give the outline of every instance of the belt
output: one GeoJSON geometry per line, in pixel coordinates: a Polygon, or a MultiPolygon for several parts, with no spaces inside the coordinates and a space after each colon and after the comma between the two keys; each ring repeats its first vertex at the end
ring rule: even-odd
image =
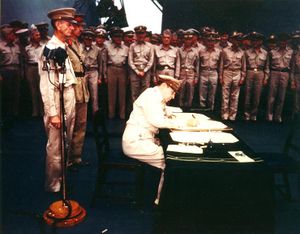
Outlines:
{"type": "Polygon", "coordinates": [[[83,72],[74,72],[76,77],[84,77],[85,73],[83,72]]]}
{"type": "Polygon", "coordinates": [[[85,69],[86,71],[90,71],[97,70],[99,68],[97,67],[86,67],[85,69]]]}
{"type": "Polygon", "coordinates": [[[167,69],[171,70],[175,70],[175,69],[168,65],[156,65],[156,69],[159,70],[163,70],[167,69]]]}
{"type": "Polygon", "coordinates": [[[236,72],[234,71],[241,71],[241,68],[232,69],[230,68],[225,68],[224,70],[236,72]]]}
{"type": "Polygon", "coordinates": [[[263,69],[255,68],[247,68],[247,70],[258,72],[256,71],[263,71],[263,69]]]}
{"type": "Polygon", "coordinates": [[[200,68],[201,71],[217,71],[217,69],[215,68],[200,68]]]}
{"type": "Polygon", "coordinates": [[[116,67],[120,67],[121,68],[125,67],[125,64],[108,64],[108,66],[116,67]]]}
{"type": "Polygon", "coordinates": [[[288,72],[291,70],[288,68],[284,68],[282,69],[271,69],[271,71],[284,72],[288,72]]]}

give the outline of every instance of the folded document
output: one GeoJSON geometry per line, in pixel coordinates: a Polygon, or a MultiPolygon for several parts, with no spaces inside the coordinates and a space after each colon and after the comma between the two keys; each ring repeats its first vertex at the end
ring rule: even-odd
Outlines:
{"type": "Polygon", "coordinates": [[[181,153],[198,154],[203,154],[203,150],[199,146],[193,145],[183,145],[170,144],[167,148],[167,152],[176,152],[181,153]]]}

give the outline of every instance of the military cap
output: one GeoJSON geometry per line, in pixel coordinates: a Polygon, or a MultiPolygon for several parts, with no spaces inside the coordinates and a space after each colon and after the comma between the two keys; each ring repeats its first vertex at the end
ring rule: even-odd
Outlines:
{"type": "Polygon", "coordinates": [[[184,36],[185,31],[182,29],[178,29],[176,32],[178,37],[181,38],[185,37],[184,36]]]}
{"type": "Polygon", "coordinates": [[[46,22],[40,22],[34,25],[39,29],[42,28],[48,28],[49,26],[50,25],[46,22]]]}
{"type": "Polygon", "coordinates": [[[294,32],[293,32],[291,37],[292,37],[293,40],[299,40],[300,38],[300,31],[298,30],[294,32]]]}
{"type": "Polygon", "coordinates": [[[185,39],[192,38],[193,38],[194,32],[190,29],[186,30],[184,33],[184,37],[185,39]]]}
{"type": "Polygon", "coordinates": [[[17,36],[29,34],[29,29],[25,28],[27,29],[20,29],[15,32],[15,34],[19,35],[17,36]]]}
{"type": "Polygon", "coordinates": [[[136,26],[134,29],[135,33],[139,34],[140,33],[145,33],[147,31],[147,27],[145,26],[139,25],[141,26],[136,26]]]}
{"type": "Polygon", "coordinates": [[[269,37],[265,40],[270,43],[275,43],[277,40],[277,36],[274,34],[273,34],[269,35],[269,37]]]}
{"type": "Polygon", "coordinates": [[[291,38],[289,34],[285,33],[279,33],[277,36],[277,40],[280,41],[286,41],[290,39],[291,38]]]}
{"type": "Polygon", "coordinates": [[[264,38],[264,35],[255,31],[252,31],[254,32],[249,32],[251,33],[247,34],[247,38],[250,40],[264,40],[265,36],[264,38]]]}
{"type": "Polygon", "coordinates": [[[200,34],[199,31],[193,28],[189,28],[191,29],[187,29],[190,30],[193,34],[194,35],[200,36],[198,35],[200,34]]]}
{"type": "Polygon", "coordinates": [[[111,36],[115,36],[122,37],[123,35],[123,30],[119,27],[115,26],[117,27],[112,27],[110,30],[110,34],[111,36]]]}
{"type": "Polygon", "coordinates": [[[11,27],[16,28],[24,28],[28,27],[28,24],[23,22],[19,20],[16,20],[12,21],[9,23],[11,27]]]}
{"type": "Polygon", "coordinates": [[[102,29],[106,30],[106,26],[105,26],[101,24],[100,24],[95,28],[98,29],[102,29]]]}
{"type": "Polygon", "coordinates": [[[180,88],[182,81],[176,79],[171,76],[165,75],[159,75],[159,77],[158,82],[161,83],[165,83],[170,87],[176,92],[178,92],[180,88]]]}
{"type": "Polygon", "coordinates": [[[124,36],[130,37],[134,37],[134,31],[133,30],[129,30],[124,32],[124,36]]]}
{"type": "Polygon", "coordinates": [[[82,34],[82,36],[83,38],[92,39],[95,37],[95,33],[93,31],[89,30],[84,30],[82,34]]]}
{"type": "Polygon", "coordinates": [[[74,20],[74,18],[76,10],[73,8],[59,8],[57,9],[52,10],[46,15],[52,20],[63,20],[68,21],[72,23],[76,23],[77,21],[74,20]]]}
{"type": "Polygon", "coordinates": [[[97,37],[106,37],[107,35],[107,31],[105,29],[101,28],[96,28],[95,33],[97,37]]]}
{"type": "Polygon", "coordinates": [[[239,40],[243,39],[243,34],[240,32],[234,31],[230,36],[230,38],[234,39],[239,40]]]}
{"type": "Polygon", "coordinates": [[[207,32],[204,37],[206,40],[213,41],[218,41],[219,39],[219,34],[216,32],[213,31],[209,33],[207,32]]]}

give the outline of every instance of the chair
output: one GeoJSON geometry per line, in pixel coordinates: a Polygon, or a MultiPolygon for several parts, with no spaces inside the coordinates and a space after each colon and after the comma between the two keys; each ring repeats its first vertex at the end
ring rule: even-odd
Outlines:
{"type": "Polygon", "coordinates": [[[115,198],[119,200],[125,199],[130,200],[135,204],[139,205],[142,204],[143,195],[144,179],[144,166],[138,161],[127,157],[122,153],[120,153],[121,139],[121,135],[110,135],[104,132],[104,139],[100,140],[101,136],[98,130],[98,125],[106,126],[105,119],[106,118],[102,118],[100,122],[99,120],[94,127],[94,139],[96,144],[98,159],[97,177],[95,186],[95,190],[91,202],[91,206],[94,207],[98,198],[102,195],[104,195],[115,198]],[[121,173],[117,181],[114,177],[114,181],[109,181],[108,174],[110,172],[117,174],[117,172],[121,173]],[[107,190],[103,189],[109,186],[111,188],[115,188],[117,194],[122,193],[122,195],[111,194],[107,194],[107,190]],[[124,173],[125,171],[129,172],[133,172],[134,182],[126,180],[131,175],[124,173]],[[134,189],[133,196],[124,193],[125,189],[132,188],[134,189]],[[116,146],[115,148],[112,146],[116,146]]]}
{"type": "Polygon", "coordinates": [[[278,153],[266,152],[258,154],[266,163],[272,171],[275,179],[275,175],[280,175],[282,178],[282,183],[275,183],[275,187],[283,197],[289,201],[293,201],[292,196],[289,175],[293,174],[297,176],[297,188],[300,189],[300,135],[296,136],[296,133],[299,133],[299,117],[295,116],[291,121],[289,125],[288,136],[287,134],[282,152],[278,153]]]}

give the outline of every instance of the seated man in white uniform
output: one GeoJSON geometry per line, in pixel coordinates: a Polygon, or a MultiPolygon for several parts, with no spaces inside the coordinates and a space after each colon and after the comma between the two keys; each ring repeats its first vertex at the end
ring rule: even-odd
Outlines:
{"type": "Polygon", "coordinates": [[[155,137],[159,128],[170,128],[175,125],[170,117],[171,113],[167,113],[166,103],[175,97],[175,93],[179,90],[181,81],[165,75],[159,75],[158,85],[152,88],[149,88],[144,91],[133,104],[133,110],[131,113],[124,132],[122,140],[122,145],[124,154],[130,157],[146,163],[154,167],[161,169],[161,174],[155,204],[158,205],[164,178],[165,159],[163,149],[159,144],[159,142],[155,137]]]}

